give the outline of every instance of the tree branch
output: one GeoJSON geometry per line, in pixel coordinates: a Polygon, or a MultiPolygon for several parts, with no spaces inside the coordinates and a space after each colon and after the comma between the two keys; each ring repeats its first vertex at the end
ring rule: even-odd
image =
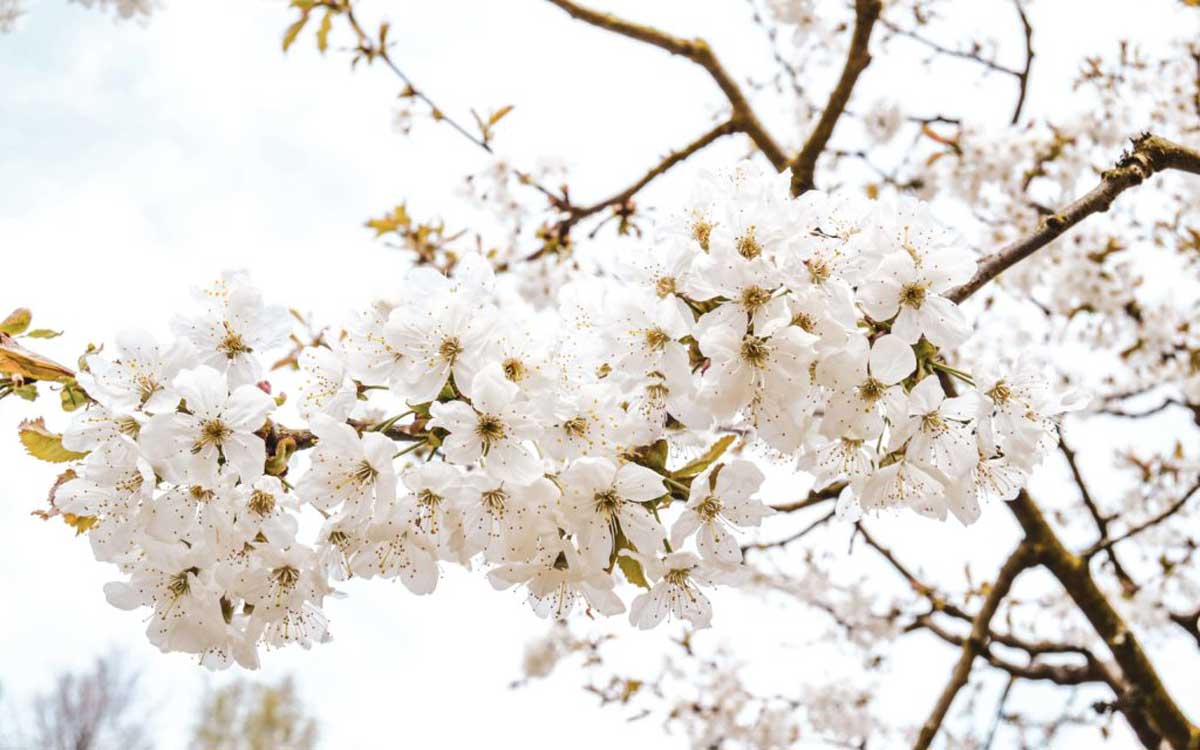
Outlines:
{"type": "Polygon", "coordinates": [[[725,136],[739,131],[737,125],[732,118],[718,125],[681,149],[671,152],[632,185],[606,199],[587,206],[571,206],[567,208],[570,215],[560,225],[563,234],[579,221],[608,207],[618,207],[628,202],[633,196],[644,188],[651,182],[681,162],[725,136]]]}
{"type": "MultiPolygon", "coordinates": [[[[1067,462],[1075,482],[1080,492],[1084,504],[1088,510],[1099,532],[1099,540],[1109,539],[1109,518],[1103,514],[1088,488],[1078,464],[1075,452],[1066,444],[1065,437],[1060,434],[1059,447],[1067,462]]],[[[1119,560],[1115,552],[1109,547],[1107,555],[1123,591],[1129,594],[1135,593],[1138,587],[1119,560]]],[[[1088,559],[1092,555],[1085,555],[1088,559]]]]}
{"type": "Polygon", "coordinates": [[[1107,551],[1111,556],[1114,546],[1164,521],[1182,509],[1193,495],[1200,491],[1200,482],[1192,486],[1183,496],[1159,513],[1147,520],[1130,528],[1123,533],[1113,538],[1103,538],[1083,552],[1081,556],[1085,559],[1089,559],[1101,551],[1107,551]]]}
{"type": "Polygon", "coordinates": [[[385,64],[404,84],[406,94],[421,101],[429,108],[434,119],[445,122],[461,135],[478,147],[489,153],[493,153],[490,145],[446,114],[429,96],[416,86],[413,82],[398,66],[390,56],[382,40],[377,44],[364,30],[357,19],[351,6],[347,4],[344,8],[345,16],[358,40],[359,48],[369,61],[373,57],[379,57],[385,64]]]}
{"type": "Polygon", "coordinates": [[[1030,72],[1035,54],[1032,45],[1033,28],[1029,20],[1021,0],[1013,0],[1022,25],[1024,38],[1025,62],[1022,70],[1016,74],[1019,87],[1019,94],[1010,123],[1015,126],[1019,121],[1026,99],[1030,72]]]}
{"type": "Polygon", "coordinates": [[[1105,643],[1120,667],[1133,695],[1129,698],[1137,704],[1136,708],[1148,718],[1154,729],[1176,750],[1193,750],[1200,745],[1200,732],[1174,702],[1138,640],[1096,584],[1084,559],[1068,551],[1028,494],[1023,490],[1008,505],[1025,532],[1027,542],[1035,547],[1040,562],[1053,573],[1105,643]]]}
{"type": "Polygon", "coordinates": [[[830,140],[836,125],[843,113],[860,75],[870,63],[869,42],[873,27],[879,18],[882,7],[881,0],[855,0],[855,19],[850,46],[842,72],[814,129],[791,164],[791,191],[793,196],[797,196],[815,187],[814,179],[816,162],[830,140]]]}
{"type": "Polygon", "coordinates": [[[836,512],[831,510],[804,527],[799,531],[789,536],[782,539],[770,542],[750,543],[742,546],[741,549],[744,555],[747,551],[754,550],[760,551],[768,549],[784,547],[802,538],[817,528],[823,525],[834,518],[836,512]]]}
{"type": "Polygon", "coordinates": [[[1056,213],[1044,217],[1035,233],[1005,247],[980,261],[977,271],[973,278],[947,295],[953,302],[961,302],[1007,269],[1041,249],[1092,214],[1105,212],[1122,192],[1140,184],[1157,172],[1173,169],[1200,175],[1200,153],[1160,137],[1146,133],[1132,139],[1133,148],[1118,161],[1114,168],[1103,173],[1100,184],[1085,195],[1056,213]]]}
{"type": "Polygon", "coordinates": [[[808,508],[836,498],[846,486],[846,482],[838,482],[818,491],[813,491],[800,500],[771,506],[774,511],[782,513],[794,512],[808,508]]]}
{"type": "Polygon", "coordinates": [[[990,70],[1019,78],[1022,72],[1001,64],[990,58],[983,56],[980,52],[981,45],[977,42],[972,43],[973,49],[968,51],[951,48],[921,35],[914,31],[903,28],[883,17],[880,22],[888,31],[916,42],[938,54],[975,62],[990,70]]]}
{"type": "Polygon", "coordinates": [[[941,725],[958,691],[966,684],[975,658],[984,651],[991,621],[1002,600],[1008,593],[1017,576],[1036,561],[1032,549],[1023,540],[1005,562],[972,623],[971,633],[963,643],[961,656],[952,673],[949,681],[919,733],[913,750],[927,750],[941,725]]]}
{"type": "Polygon", "coordinates": [[[706,70],[728,100],[732,110],[732,120],[738,132],[746,134],[779,171],[787,167],[787,156],[766,130],[751,107],[740,87],[727,72],[709,45],[702,39],[689,40],[676,37],[652,27],[625,20],[614,15],[586,8],[570,0],[548,0],[576,19],[597,27],[659,48],[690,60],[706,70]]]}

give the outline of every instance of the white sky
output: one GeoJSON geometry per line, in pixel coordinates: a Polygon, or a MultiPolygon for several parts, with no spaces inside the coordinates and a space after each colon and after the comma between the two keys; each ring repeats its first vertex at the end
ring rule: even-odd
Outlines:
{"type": "MultiPolygon", "coordinates": [[[[165,337],[167,316],[185,304],[185,290],[231,267],[248,267],[269,297],[333,320],[395,283],[403,265],[360,225],[405,198],[416,215],[452,217],[461,176],[487,163],[451,131],[421,122],[409,138],[392,131],[394,81],[382,70],[362,68],[351,74],[344,56],[316,54],[309,29],[285,59],[277,43],[292,14],[279,1],[173,0],[144,27],[57,0],[40,0],[0,47],[0,308],[32,307],[36,325],[68,331],[42,349],[69,364],[89,340],[101,342],[123,327],[144,327],[165,337]]],[[[296,672],[303,694],[321,717],[326,748],[375,748],[387,731],[420,748],[519,744],[528,748],[675,747],[653,722],[626,723],[619,711],[598,709],[570,672],[526,690],[510,691],[524,643],[545,629],[515,594],[494,594],[481,576],[449,572],[433,597],[419,598],[384,582],[348,585],[351,597],[328,605],[336,641],[313,650],[265,653],[264,678],[296,672]]],[[[499,147],[522,164],[564,155],[572,168],[572,195],[585,201],[620,189],[665,151],[705,131],[720,100],[707,78],[690,64],[576,23],[542,0],[443,0],[436,3],[362,2],[364,20],[390,15],[396,60],[451,113],[517,105],[500,127],[499,147]]],[[[18,694],[44,686],[58,669],[83,665],[105,644],[120,644],[142,663],[163,707],[155,714],[165,748],[183,748],[203,672],[184,656],[161,656],[144,642],[142,616],[109,608],[100,588],[116,571],[93,561],[85,540],[72,540],[64,526],[31,518],[57,471],[23,456],[13,430],[18,419],[51,411],[11,398],[0,402],[0,685],[18,694]]],[[[1031,11],[1040,41],[1030,104],[1032,111],[1054,112],[1070,88],[1063,66],[1126,35],[1161,43],[1161,20],[1175,0],[1147,0],[1137,14],[1118,1],[1036,0],[1031,11]]],[[[704,35],[738,75],[765,70],[765,43],[741,0],[626,0],[596,4],[689,36],[704,35]]],[[[920,67],[875,64],[864,88],[919,102],[932,112],[1002,113],[1012,107],[1012,83],[965,66],[935,87],[920,67]]],[[[886,522],[897,540],[917,533],[956,570],[968,559],[988,576],[1012,540],[1012,521],[995,508],[968,530],[906,519],[886,522]]],[[[721,600],[712,639],[735,641],[739,652],[784,665],[804,623],[762,617],[772,609],[731,598],[721,600]]],[[[899,712],[925,714],[956,655],[942,648],[934,658],[907,662],[905,689],[885,698],[899,712]]],[[[655,186],[639,200],[669,208],[701,165],[725,164],[743,154],[744,142],[731,138],[655,186]]],[[[629,652],[655,664],[671,632],[630,635],[629,652]]],[[[1162,665],[1173,685],[1194,687],[1194,657],[1162,665]]],[[[965,22],[1007,30],[1014,21],[1001,5],[965,22]]],[[[793,144],[802,132],[781,113],[767,113],[771,128],[793,144]]],[[[830,668],[807,663],[776,672],[786,682],[788,670],[830,668]]]]}

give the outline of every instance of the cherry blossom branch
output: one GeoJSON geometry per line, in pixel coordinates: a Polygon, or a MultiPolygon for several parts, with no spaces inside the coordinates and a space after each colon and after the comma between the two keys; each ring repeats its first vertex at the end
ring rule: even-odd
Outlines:
{"type": "Polygon", "coordinates": [[[962,302],[1004,271],[1041,249],[1092,214],[1106,212],[1118,196],[1125,191],[1142,183],[1157,172],[1173,169],[1200,175],[1200,152],[1191,149],[1155,135],[1145,133],[1132,140],[1133,148],[1119,159],[1114,168],[1102,173],[1100,184],[1080,198],[1057,212],[1044,217],[1034,233],[1007,246],[980,261],[977,271],[973,278],[947,295],[954,302],[962,302]]]}
{"type": "Polygon", "coordinates": [[[791,164],[791,192],[795,197],[815,187],[814,179],[816,163],[832,136],[835,126],[842,115],[860,75],[870,63],[869,42],[874,25],[879,19],[882,7],[881,0],[855,0],[855,20],[848,53],[842,72],[814,129],[791,164]]]}
{"type": "Polygon", "coordinates": [[[963,644],[961,656],[952,673],[949,681],[919,733],[913,750],[927,750],[943,721],[959,690],[966,684],[975,658],[985,650],[986,637],[990,628],[990,623],[1003,599],[1008,593],[1017,576],[1037,561],[1033,549],[1023,541],[1004,563],[973,622],[970,634],[963,644]]]}
{"type": "Polygon", "coordinates": [[[788,162],[787,156],[766,130],[751,107],[741,88],[728,73],[707,42],[702,39],[682,39],[650,26],[635,23],[613,15],[584,7],[570,0],[548,0],[576,19],[597,27],[659,48],[689,60],[706,70],[728,100],[732,111],[731,119],[738,131],[748,136],[778,170],[784,169],[788,162]]]}
{"type": "Polygon", "coordinates": [[[1155,730],[1176,750],[1193,750],[1200,742],[1200,732],[1180,709],[1167,691],[1150,660],[1138,640],[1095,582],[1084,558],[1070,552],[1063,544],[1030,496],[1023,490],[1008,505],[1025,532],[1027,541],[1037,552],[1039,561],[1056,577],[1105,643],[1121,668],[1125,678],[1136,693],[1137,706],[1147,717],[1155,730]]]}
{"type": "MultiPolygon", "coordinates": [[[[316,435],[309,430],[289,428],[272,422],[266,440],[268,452],[274,451],[276,445],[288,439],[294,442],[293,450],[305,450],[315,447],[318,441],[316,435]]],[[[387,425],[384,429],[378,429],[378,425],[370,422],[359,420],[348,420],[347,423],[359,433],[378,431],[390,439],[401,442],[418,442],[425,439],[424,435],[413,433],[410,426],[387,425]]]]}
{"type": "Polygon", "coordinates": [[[1114,546],[1135,536],[1161,523],[1182,510],[1187,503],[1200,489],[1199,481],[1178,499],[1165,509],[1144,522],[1132,527],[1120,535],[1110,538],[1103,538],[1084,551],[1081,555],[1085,560],[1089,560],[1101,551],[1105,551],[1112,555],[1114,546]]]}

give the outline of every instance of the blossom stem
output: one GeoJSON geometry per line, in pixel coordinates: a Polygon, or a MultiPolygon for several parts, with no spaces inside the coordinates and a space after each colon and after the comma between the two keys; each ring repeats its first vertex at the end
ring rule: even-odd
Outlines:
{"type": "Polygon", "coordinates": [[[423,439],[403,449],[393,455],[393,460],[414,451],[422,446],[427,445],[428,441],[427,439],[423,439]]]}
{"type": "Polygon", "coordinates": [[[973,378],[970,374],[939,362],[930,360],[928,364],[935,370],[940,371],[958,378],[974,388],[975,385],[973,378]]]}

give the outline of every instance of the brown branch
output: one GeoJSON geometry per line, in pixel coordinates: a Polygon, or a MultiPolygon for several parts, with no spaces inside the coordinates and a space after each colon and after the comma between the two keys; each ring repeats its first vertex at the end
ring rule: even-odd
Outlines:
{"type": "Polygon", "coordinates": [[[1193,750],[1200,745],[1200,732],[1175,703],[1138,640],[1095,582],[1084,559],[1068,551],[1028,494],[1023,490],[1008,506],[1024,530],[1027,542],[1035,547],[1040,561],[1057,579],[1103,640],[1121,668],[1137,710],[1144,714],[1157,732],[1176,750],[1193,750]]]}
{"type": "MultiPolygon", "coordinates": [[[[1104,683],[1112,690],[1116,698],[1115,707],[1121,711],[1144,747],[1154,750],[1161,746],[1161,737],[1150,725],[1133,698],[1134,694],[1114,669],[1100,660],[1088,649],[1069,645],[1037,642],[1031,643],[993,632],[988,635],[987,641],[1025,650],[1032,659],[1028,665],[1016,664],[997,655],[986,644],[981,656],[992,667],[1008,674],[1011,682],[1017,679],[1052,682],[1058,685],[1069,686],[1091,683],[1104,683]],[[1035,657],[1048,653],[1076,653],[1084,657],[1085,665],[1059,665],[1033,661],[1035,657]]],[[[919,617],[908,630],[924,629],[950,644],[962,647],[967,640],[938,625],[930,614],[919,617]]]]}
{"type": "MultiPolygon", "coordinates": [[[[1007,673],[1016,678],[1049,681],[1061,685],[1076,685],[1091,682],[1107,682],[1101,665],[1090,662],[1084,665],[1066,664],[1049,664],[1042,662],[1034,662],[1024,665],[1007,660],[991,651],[987,643],[992,639],[992,635],[985,635],[984,642],[978,654],[982,658],[991,666],[1007,673]]],[[[969,647],[969,639],[951,632],[935,622],[927,615],[917,619],[913,627],[927,630],[945,642],[961,648],[969,647]]]]}
{"type": "Polygon", "coordinates": [[[1093,413],[1102,415],[1130,419],[1140,419],[1149,417],[1159,414],[1168,409],[1176,407],[1183,408],[1195,414],[1200,413],[1200,405],[1195,405],[1176,399],[1168,398],[1157,405],[1140,412],[1134,412],[1111,408],[1104,408],[1098,409],[1093,413]]]}
{"type": "Polygon", "coordinates": [[[879,543],[868,531],[863,522],[857,522],[856,527],[856,533],[861,534],[865,542],[871,547],[902,577],[906,579],[912,589],[920,595],[929,599],[935,608],[959,619],[969,620],[974,619],[962,609],[951,603],[931,585],[922,580],[898,559],[891,550],[879,543]]]}
{"type": "Polygon", "coordinates": [[[347,3],[344,9],[345,16],[358,40],[359,49],[369,60],[378,57],[405,84],[405,94],[422,102],[429,107],[434,120],[445,122],[461,135],[486,152],[493,153],[490,145],[449,116],[401,70],[388,53],[386,45],[381,41],[377,44],[364,30],[358,21],[351,6],[347,3]]]}
{"type": "Polygon", "coordinates": [[[1035,54],[1032,45],[1033,28],[1029,20],[1021,0],[1013,0],[1022,25],[1024,41],[1025,59],[1023,68],[1017,75],[1019,90],[1018,97],[1010,123],[1015,126],[1019,121],[1026,99],[1028,87],[1030,72],[1035,54]]]}
{"type": "Polygon", "coordinates": [[[1114,538],[1107,538],[1107,534],[1101,540],[1094,544],[1080,555],[1085,559],[1089,559],[1101,551],[1106,551],[1112,556],[1114,546],[1163,522],[1181,510],[1194,494],[1200,491],[1200,482],[1190,488],[1183,496],[1159,513],[1147,520],[1131,528],[1114,538]]]}
{"type": "Polygon", "coordinates": [[[835,511],[831,510],[804,527],[799,531],[785,538],[771,542],[750,543],[741,547],[743,554],[751,550],[763,550],[784,547],[801,539],[814,530],[825,524],[835,517],[835,511]]]}
{"type": "MultiPolygon", "coordinates": [[[[294,450],[305,450],[317,446],[318,440],[314,433],[306,429],[293,429],[271,422],[266,437],[268,453],[273,452],[275,444],[285,439],[290,439],[295,442],[294,450]]],[[[359,433],[377,431],[390,439],[401,442],[418,442],[425,439],[423,435],[415,433],[409,425],[402,426],[390,425],[381,430],[373,423],[359,420],[348,420],[347,423],[359,433]]]]}
{"type": "Polygon", "coordinates": [[[1198,647],[1200,647],[1200,609],[1187,613],[1171,613],[1170,618],[1173,622],[1184,630],[1195,639],[1198,647]]]}
{"type": "Polygon", "coordinates": [[[587,206],[570,206],[565,209],[570,215],[560,225],[560,230],[564,235],[576,223],[608,207],[618,207],[623,205],[655,179],[664,174],[678,164],[725,136],[738,132],[738,127],[734,119],[729,119],[713,128],[681,149],[671,152],[632,185],[606,199],[587,206]]]}
{"type": "Polygon", "coordinates": [[[836,498],[846,486],[846,482],[838,482],[820,490],[811,492],[806,497],[794,502],[775,505],[771,506],[774,511],[782,513],[794,512],[808,508],[836,498]]]}
{"type": "Polygon", "coordinates": [[[731,119],[737,131],[746,134],[779,171],[787,167],[787,156],[762,125],[739,86],[725,69],[709,45],[702,39],[687,40],[672,35],[650,26],[635,23],[610,14],[586,8],[570,0],[548,0],[576,19],[597,27],[659,48],[692,61],[706,70],[728,100],[732,111],[731,119]]]}
{"type": "MultiPolygon", "coordinates": [[[[1079,468],[1075,452],[1067,444],[1064,436],[1060,435],[1059,447],[1067,462],[1075,482],[1080,492],[1084,504],[1088,510],[1099,532],[1099,538],[1103,540],[1109,538],[1109,522],[1110,518],[1101,512],[1090,491],[1079,468]]],[[[1138,587],[1120,562],[1115,552],[1110,547],[1107,552],[1107,556],[1113,567],[1114,573],[1123,590],[1128,594],[1136,592],[1138,587]]]]}
{"type": "Polygon", "coordinates": [[[970,634],[963,644],[961,656],[952,673],[951,677],[925,723],[921,728],[913,750],[927,750],[941,725],[957,693],[967,682],[974,660],[984,649],[991,622],[1002,600],[1008,593],[1017,576],[1036,561],[1032,548],[1022,541],[1002,566],[978,613],[974,617],[970,634]]]}
{"type": "Polygon", "coordinates": [[[1056,213],[1044,217],[1034,233],[1005,247],[980,261],[976,274],[968,282],[949,293],[948,298],[960,303],[1007,269],[1041,249],[1092,214],[1105,212],[1122,192],[1140,184],[1157,172],[1173,169],[1200,175],[1200,153],[1160,137],[1146,133],[1133,139],[1133,149],[1119,160],[1114,168],[1103,173],[1100,184],[1085,195],[1056,213]]]}
{"type": "Polygon", "coordinates": [[[923,36],[912,30],[903,28],[886,18],[881,18],[880,24],[894,34],[907,38],[924,46],[938,54],[974,62],[992,71],[1002,73],[1017,78],[1021,77],[1021,71],[1001,64],[980,54],[980,46],[978,42],[973,42],[971,51],[951,48],[923,36]]]}
{"type": "Polygon", "coordinates": [[[855,0],[855,20],[848,53],[842,72],[814,129],[791,164],[791,192],[795,197],[815,187],[814,179],[816,163],[832,136],[835,126],[842,115],[859,78],[870,62],[869,42],[873,27],[879,18],[882,7],[881,0],[855,0]]]}

